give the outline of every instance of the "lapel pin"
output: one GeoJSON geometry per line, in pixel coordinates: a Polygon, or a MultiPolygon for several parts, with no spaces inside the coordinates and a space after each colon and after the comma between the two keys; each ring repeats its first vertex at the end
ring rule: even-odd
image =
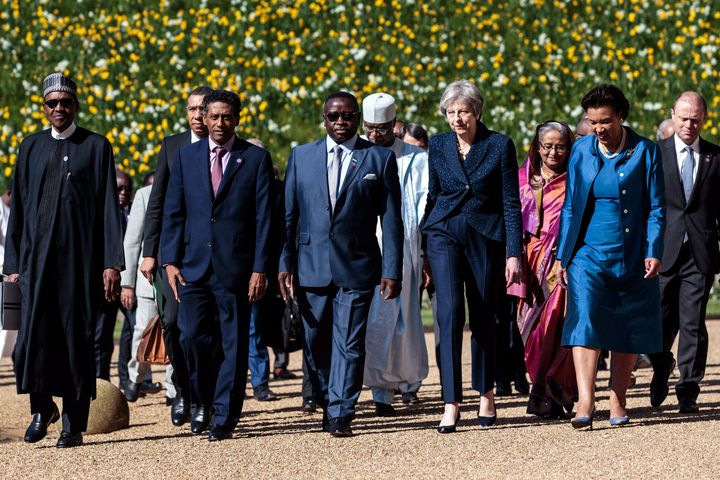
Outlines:
{"type": "Polygon", "coordinates": [[[242,158],[238,157],[236,160],[237,165],[238,164],[242,163],[242,158]]]}
{"type": "Polygon", "coordinates": [[[705,155],[704,160],[707,164],[708,163],[711,161],[711,156],[709,155],[705,155]]]}
{"type": "Polygon", "coordinates": [[[67,162],[68,160],[68,156],[64,156],[63,159],[64,162],[67,162]]]}
{"type": "Polygon", "coordinates": [[[357,164],[357,160],[354,158],[352,158],[351,165],[353,167],[355,167],[357,164]]]}

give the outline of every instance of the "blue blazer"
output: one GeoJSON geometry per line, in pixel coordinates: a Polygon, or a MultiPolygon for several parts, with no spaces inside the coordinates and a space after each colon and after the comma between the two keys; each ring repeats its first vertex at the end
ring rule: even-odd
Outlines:
{"type": "Polygon", "coordinates": [[[468,223],[476,230],[488,238],[506,243],[507,257],[518,257],[523,253],[521,211],[520,207],[516,151],[512,141],[509,137],[487,129],[482,123],[478,123],[476,139],[466,157],[464,163],[460,161],[454,131],[433,136],[429,143],[429,187],[425,214],[421,227],[425,230],[447,218],[458,210],[464,214],[468,223]]]}
{"type": "Polygon", "coordinates": [[[236,137],[216,198],[213,198],[209,164],[209,142],[206,138],[181,149],[172,169],[164,206],[161,253],[164,263],[177,265],[186,281],[193,282],[199,280],[211,264],[219,282],[228,289],[246,288],[252,272],[271,272],[272,185],[273,181],[272,162],[268,152],[236,137]]]}
{"type": "Polygon", "coordinates": [[[403,238],[400,189],[396,159],[392,151],[358,138],[353,151],[351,163],[338,195],[334,215],[331,211],[328,191],[326,138],[296,147],[290,154],[285,179],[285,215],[286,238],[279,270],[294,273],[298,284],[305,287],[325,287],[333,283],[342,288],[369,289],[378,284],[381,278],[402,280],[403,238]],[[377,217],[381,219],[383,248],[381,253],[376,236],[377,217]]]}
{"type": "MultiPolygon", "coordinates": [[[[625,270],[632,269],[646,258],[662,259],[665,222],[664,180],[660,152],[656,144],[626,127],[629,135],[629,149],[624,157],[618,160],[615,167],[618,177],[619,198],[624,242],[623,255],[625,270]]],[[[560,235],[557,258],[565,269],[570,264],[575,253],[583,241],[581,233],[589,220],[588,201],[595,178],[602,166],[603,161],[599,152],[597,138],[593,135],[587,135],[574,143],[569,160],[566,193],[561,215],[560,235]]]]}

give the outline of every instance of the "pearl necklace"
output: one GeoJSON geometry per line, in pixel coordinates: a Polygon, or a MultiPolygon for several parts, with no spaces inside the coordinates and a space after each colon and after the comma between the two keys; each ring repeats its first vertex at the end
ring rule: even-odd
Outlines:
{"type": "Polygon", "coordinates": [[[468,152],[463,152],[460,143],[459,139],[456,135],[456,144],[457,150],[460,156],[462,162],[463,161],[464,162],[468,153],[469,153],[470,148],[468,148],[468,152]]]}
{"type": "Polygon", "coordinates": [[[621,141],[618,147],[612,155],[608,150],[606,146],[599,142],[598,143],[599,148],[603,155],[608,159],[612,159],[619,155],[620,152],[622,152],[625,146],[627,135],[625,128],[621,128],[623,132],[621,141]]]}

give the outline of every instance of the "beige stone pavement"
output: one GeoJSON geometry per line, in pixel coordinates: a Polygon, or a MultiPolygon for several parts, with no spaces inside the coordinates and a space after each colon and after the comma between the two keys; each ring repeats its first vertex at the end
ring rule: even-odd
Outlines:
{"type": "MultiPolygon", "coordinates": [[[[597,428],[590,432],[575,432],[566,421],[540,421],[525,414],[525,397],[517,395],[498,399],[498,425],[483,430],[473,423],[478,396],[468,389],[458,433],[444,436],[434,431],[441,414],[437,368],[433,367],[420,393],[423,402],[415,408],[396,403],[399,415],[389,420],[374,417],[369,391],[362,391],[353,438],[336,439],[320,431],[320,414],[306,416],[298,412],[300,380],[271,382],[271,387],[282,399],[266,404],[247,399],[244,415],[233,439],[211,444],[204,437],[191,435],[188,427],[172,427],[162,393],[146,397],[130,405],[131,427],[108,435],[86,435],[84,447],[59,451],[54,446],[59,433],[58,424],[51,426],[48,438],[32,446],[19,441],[29,420],[27,396],[16,396],[11,367],[7,359],[0,360],[0,478],[175,478],[462,478],[720,478],[720,321],[709,322],[711,344],[709,366],[699,400],[702,411],[696,415],[680,415],[672,392],[662,411],[655,412],[649,408],[648,392],[651,370],[638,370],[638,385],[628,394],[632,424],[623,428],[608,427],[607,372],[600,372],[597,428]]],[[[469,333],[465,333],[465,382],[469,379],[469,333]]],[[[293,353],[290,367],[299,375],[300,357],[293,353]]],[[[426,336],[433,366],[432,334],[426,336]]]]}

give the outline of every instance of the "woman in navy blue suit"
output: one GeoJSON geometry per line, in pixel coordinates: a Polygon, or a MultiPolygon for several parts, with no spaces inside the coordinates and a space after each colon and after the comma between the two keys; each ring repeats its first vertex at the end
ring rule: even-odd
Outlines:
{"type": "Polygon", "coordinates": [[[572,347],[578,386],[577,416],[571,420],[573,428],[591,428],[595,406],[595,386],[598,358],[601,349],[612,350],[611,371],[610,424],[616,426],[627,424],[626,395],[631,373],[638,353],[653,353],[661,350],[660,292],[657,278],[663,246],[664,216],[664,188],[661,158],[656,144],[622,125],[631,107],[623,92],[613,85],[601,85],[590,91],[581,102],[594,135],[587,135],[574,144],[569,161],[566,196],[561,216],[561,228],[557,259],[561,262],[560,282],[568,287],[568,302],[562,345],[572,347]]]}
{"type": "Polygon", "coordinates": [[[445,411],[437,431],[441,433],[452,433],[459,418],[459,404],[462,400],[461,351],[465,315],[464,304],[467,296],[472,354],[472,387],[482,395],[476,419],[481,426],[491,426],[496,420],[493,392],[495,368],[495,311],[500,289],[519,280],[522,239],[516,151],[512,141],[509,137],[487,129],[481,122],[483,99],[478,89],[466,79],[449,84],[440,100],[440,112],[446,119],[452,131],[432,137],[429,146],[429,188],[425,215],[422,226],[425,246],[426,272],[434,280],[437,302],[436,356],[440,373],[445,411]]]}

